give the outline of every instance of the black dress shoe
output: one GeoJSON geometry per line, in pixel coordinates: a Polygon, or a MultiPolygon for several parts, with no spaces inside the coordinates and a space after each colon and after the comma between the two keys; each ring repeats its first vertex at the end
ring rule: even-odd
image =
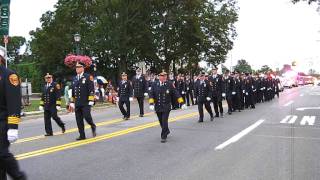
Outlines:
{"type": "Polygon", "coordinates": [[[231,113],[233,112],[228,112],[229,115],[233,114],[231,113]]]}
{"type": "Polygon", "coordinates": [[[143,117],[145,115],[141,114],[140,113],[139,117],[143,117]]]}
{"type": "Polygon", "coordinates": [[[166,139],[161,139],[161,143],[165,143],[166,141],[166,139]]]}
{"type": "Polygon", "coordinates": [[[76,139],[77,141],[81,140],[85,140],[87,138],[83,137],[79,137],[76,139]]]}
{"type": "Polygon", "coordinates": [[[220,115],[216,115],[214,116],[218,118],[219,116],[220,115]]]}
{"type": "Polygon", "coordinates": [[[96,128],[92,128],[92,133],[93,137],[96,137],[96,128]]]}
{"type": "Polygon", "coordinates": [[[53,134],[46,134],[43,136],[53,136],[53,134]]]}
{"type": "Polygon", "coordinates": [[[224,117],[223,112],[220,117],[223,118],[224,117]]]}
{"type": "Polygon", "coordinates": [[[198,120],[198,123],[202,123],[204,121],[202,120],[198,120]]]}
{"type": "Polygon", "coordinates": [[[210,121],[213,121],[214,119],[214,117],[212,117],[211,116],[210,121]]]}
{"type": "Polygon", "coordinates": [[[125,120],[129,120],[130,118],[131,117],[126,117],[125,120]]]}
{"type": "Polygon", "coordinates": [[[62,125],[61,130],[62,128],[62,133],[65,133],[66,130],[64,125],[63,127],[62,125]]]}

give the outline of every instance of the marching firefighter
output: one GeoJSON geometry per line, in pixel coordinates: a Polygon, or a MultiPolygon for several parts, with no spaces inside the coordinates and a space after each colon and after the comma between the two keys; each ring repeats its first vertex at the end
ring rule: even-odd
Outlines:
{"type": "Polygon", "coordinates": [[[187,106],[190,106],[190,100],[192,105],[194,105],[195,104],[194,99],[194,83],[193,79],[190,79],[190,75],[187,75],[186,78],[185,83],[186,97],[185,97],[187,104],[187,106]]]}
{"type": "Polygon", "coordinates": [[[27,180],[26,175],[19,169],[19,165],[14,156],[10,153],[9,149],[10,143],[15,142],[18,138],[18,126],[20,122],[21,104],[21,95],[20,80],[17,74],[10,70],[5,67],[5,63],[6,52],[5,48],[0,46],[0,104],[1,108],[0,112],[0,180],[7,180],[6,173],[14,180],[27,180]]]}
{"type": "Polygon", "coordinates": [[[199,118],[198,122],[200,123],[203,122],[204,115],[203,111],[203,107],[204,105],[206,109],[210,116],[210,120],[213,121],[214,117],[213,118],[213,113],[210,105],[211,97],[212,97],[210,88],[210,84],[208,80],[205,80],[205,73],[201,73],[200,75],[200,79],[195,85],[195,93],[197,97],[198,106],[199,118]]]}
{"type": "Polygon", "coordinates": [[[42,94],[39,109],[40,111],[44,111],[45,132],[46,132],[45,136],[53,136],[52,124],[51,123],[51,118],[53,118],[57,124],[62,130],[62,133],[66,132],[65,131],[65,125],[63,121],[62,122],[59,116],[58,118],[57,111],[62,109],[61,108],[61,89],[60,85],[54,82],[53,81],[53,77],[48,72],[45,77],[46,82],[42,90],[42,94]]]}
{"type": "Polygon", "coordinates": [[[182,98],[178,92],[177,91],[175,87],[171,82],[167,80],[167,72],[163,72],[159,74],[159,80],[158,82],[153,84],[150,91],[149,97],[150,109],[155,111],[157,115],[160,125],[162,129],[161,134],[161,142],[165,144],[167,137],[170,132],[168,125],[168,120],[171,109],[171,100],[173,99],[179,103],[177,104],[182,104],[182,108],[185,109],[186,107],[182,98]]]}
{"type": "Polygon", "coordinates": [[[84,118],[86,121],[91,127],[93,137],[97,136],[96,135],[96,126],[93,121],[91,114],[91,108],[94,104],[94,87],[93,76],[92,76],[83,72],[86,66],[85,63],[81,62],[77,62],[76,66],[76,71],[77,75],[73,78],[72,87],[72,96],[70,105],[69,105],[71,109],[74,109],[78,128],[80,136],[75,140],[82,140],[86,139],[86,137],[84,129],[84,118]]]}
{"type": "Polygon", "coordinates": [[[144,115],[144,97],[145,97],[149,94],[147,93],[148,89],[147,84],[145,77],[143,76],[140,68],[139,67],[136,71],[136,75],[134,76],[132,80],[133,92],[135,99],[136,97],[139,105],[140,113],[140,117],[143,117],[144,115]]]}
{"type": "Polygon", "coordinates": [[[133,93],[132,86],[130,81],[128,81],[127,75],[124,71],[121,76],[122,80],[120,82],[118,86],[118,96],[119,100],[118,105],[121,112],[124,120],[129,120],[130,118],[130,102],[133,101],[133,96],[132,98],[133,93]],[[126,109],[124,109],[124,104],[126,105],[126,109]]]}
{"type": "Polygon", "coordinates": [[[208,77],[208,79],[210,83],[212,94],[212,101],[214,105],[215,116],[218,117],[223,117],[223,113],[222,98],[225,98],[226,96],[225,92],[223,92],[223,80],[222,76],[217,73],[218,68],[215,65],[214,68],[212,70],[212,75],[208,77]],[[220,111],[220,116],[219,114],[220,111]]]}

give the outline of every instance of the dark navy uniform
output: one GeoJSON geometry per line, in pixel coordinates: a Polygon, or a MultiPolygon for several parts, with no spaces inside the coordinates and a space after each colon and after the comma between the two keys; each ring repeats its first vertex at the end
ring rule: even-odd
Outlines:
{"type": "Polygon", "coordinates": [[[241,101],[242,87],[242,83],[239,78],[235,77],[234,80],[234,93],[232,95],[232,100],[233,108],[234,110],[238,110],[240,113],[241,109],[241,101]]]}
{"type": "Polygon", "coordinates": [[[208,79],[210,83],[212,94],[212,101],[214,105],[214,109],[215,111],[216,117],[219,117],[219,112],[220,110],[220,115],[223,116],[222,96],[223,90],[223,80],[221,75],[216,74],[216,75],[209,76],[209,79],[208,79]]]}
{"type": "Polygon", "coordinates": [[[124,119],[129,119],[130,117],[130,103],[129,98],[132,98],[132,87],[131,82],[127,81],[121,81],[118,86],[119,105],[119,108],[121,112],[124,117],[124,119]],[[124,105],[125,103],[126,107],[127,110],[124,109],[124,105]]]}
{"type": "Polygon", "coordinates": [[[183,100],[180,95],[177,91],[176,89],[170,81],[162,82],[158,81],[158,82],[153,84],[149,95],[149,101],[150,105],[154,105],[155,109],[161,128],[162,128],[161,137],[162,140],[165,140],[170,132],[168,125],[168,122],[169,114],[171,110],[172,98],[180,104],[182,104],[183,100]]]}
{"type": "Polygon", "coordinates": [[[93,106],[94,96],[94,86],[93,77],[85,73],[81,74],[83,75],[78,75],[74,77],[72,84],[72,95],[71,102],[75,104],[75,112],[77,124],[80,135],[80,136],[77,140],[85,139],[86,138],[84,128],[84,123],[83,119],[85,119],[87,123],[91,126],[92,131],[94,138],[96,135],[96,126],[93,121],[91,114],[91,105],[88,104],[91,102],[93,106]]]}
{"type": "Polygon", "coordinates": [[[212,95],[210,90],[210,88],[211,90],[209,81],[205,80],[201,81],[200,79],[195,85],[195,93],[197,97],[198,106],[199,116],[199,122],[203,122],[204,115],[203,110],[203,104],[210,116],[210,120],[213,121],[213,113],[210,104],[211,99],[212,95]]]}
{"type": "Polygon", "coordinates": [[[13,71],[9,70],[4,66],[0,64],[0,180],[6,180],[6,172],[13,180],[22,180],[26,179],[24,173],[19,170],[18,164],[14,157],[9,151],[10,142],[8,140],[8,133],[7,135],[8,130],[17,130],[20,122],[21,104],[21,96],[20,81],[18,76],[13,71]]]}
{"type": "Polygon", "coordinates": [[[142,75],[138,76],[134,76],[132,80],[133,91],[134,93],[134,97],[136,97],[139,105],[140,112],[140,116],[141,118],[144,114],[144,97],[146,92],[147,94],[147,83],[144,76],[142,75]]]}
{"type": "Polygon", "coordinates": [[[60,85],[54,82],[50,83],[48,83],[43,87],[42,92],[41,100],[40,102],[40,106],[42,106],[44,110],[44,116],[45,128],[46,136],[52,136],[53,134],[51,121],[51,117],[53,118],[60,128],[61,128],[63,133],[65,132],[65,125],[58,116],[57,113],[57,106],[61,106],[61,90],[60,85]]]}
{"type": "MultiPolygon", "coordinates": [[[[174,99],[171,99],[172,107],[173,111],[174,110],[179,108],[179,104],[175,101],[174,97],[171,97],[174,99]]],[[[172,77],[168,80],[168,81],[172,83],[174,86],[175,87],[176,87],[177,81],[175,77],[172,77]]],[[[173,76],[173,74],[171,75],[173,76]]]]}
{"type": "MultiPolygon", "coordinates": [[[[176,88],[178,92],[185,102],[185,100],[186,88],[185,84],[184,79],[183,80],[180,76],[180,79],[176,81],[176,88]]],[[[177,106],[180,108],[181,108],[180,106],[182,105],[177,106]]]]}
{"type": "Polygon", "coordinates": [[[190,107],[190,101],[191,99],[191,104],[194,105],[195,103],[193,99],[194,97],[193,92],[194,94],[194,81],[191,79],[186,79],[185,84],[185,88],[186,94],[185,99],[188,107],[189,105],[190,107]]]}
{"type": "Polygon", "coordinates": [[[224,88],[223,93],[227,94],[226,95],[226,99],[228,106],[228,114],[232,114],[233,109],[232,98],[232,97],[235,93],[234,85],[234,81],[232,77],[231,76],[227,76],[223,78],[224,82],[224,86],[223,86],[224,88]]]}
{"type": "Polygon", "coordinates": [[[247,76],[245,80],[245,105],[247,109],[250,105],[251,108],[255,108],[253,97],[253,89],[254,91],[253,81],[251,77],[249,76],[247,76]]]}

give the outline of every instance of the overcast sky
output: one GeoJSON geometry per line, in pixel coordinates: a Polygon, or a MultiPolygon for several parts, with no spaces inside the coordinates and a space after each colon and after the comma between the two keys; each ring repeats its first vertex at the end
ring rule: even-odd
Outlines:
{"type": "MultiPolygon", "coordinates": [[[[237,60],[241,59],[245,59],[256,69],[266,64],[274,68],[281,68],[283,64],[292,62],[293,60],[298,61],[299,69],[306,71],[312,67],[320,72],[320,14],[316,11],[316,7],[309,6],[305,3],[301,3],[294,5],[290,3],[290,0],[239,0],[239,22],[236,24],[238,36],[235,42],[234,49],[229,53],[227,62],[224,64],[229,67],[236,64],[237,60]]],[[[11,0],[10,36],[20,35],[29,38],[29,31],[41,26],[39,20],[42,14],[49,10],[53,10],[57,0],[11,0]]]]}

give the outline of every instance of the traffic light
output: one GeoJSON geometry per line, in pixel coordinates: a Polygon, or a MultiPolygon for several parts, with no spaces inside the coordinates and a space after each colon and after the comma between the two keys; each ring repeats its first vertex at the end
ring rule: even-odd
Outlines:
{"type": "Polygon", "coordinates": [[[9,33],[9,25],[10,9],[10,0],[0,0],[0,34],[1,36],[6,35],[10,34],[9,33]]]}

